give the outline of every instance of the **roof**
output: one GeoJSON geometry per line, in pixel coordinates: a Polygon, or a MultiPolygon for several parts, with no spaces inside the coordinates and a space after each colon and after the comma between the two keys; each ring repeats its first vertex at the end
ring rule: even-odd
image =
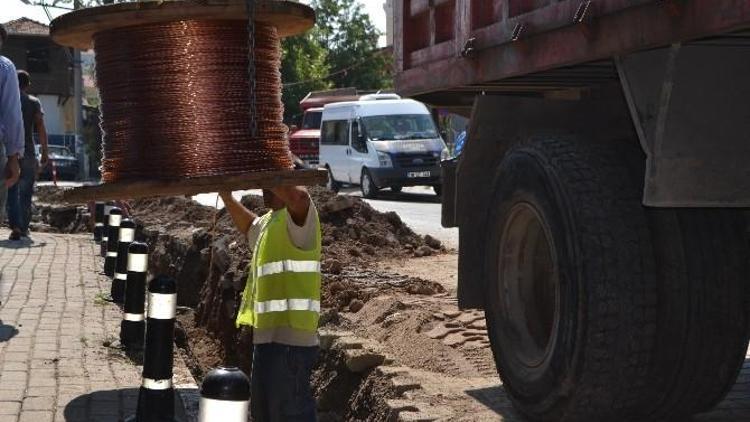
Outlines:
{"type": "Polygon", "coordinates": [[[49,36],[49,26],[25,17],[23,17],[18,19],[12,20],[3,24],[10,35],[26,35],[49,36]]]}
{"type": "Polygon", "coordinates": [[[323,120],[333,120],[353,115],[357,108],[356,115],[361,116],[374,116],[385,115],[408,114],[430,114],[425,105],[417,101],[409,99],[401,99],[399,100],[377,100],[346,102],[332,103],[325,106],[324,111],[323,120]]]}

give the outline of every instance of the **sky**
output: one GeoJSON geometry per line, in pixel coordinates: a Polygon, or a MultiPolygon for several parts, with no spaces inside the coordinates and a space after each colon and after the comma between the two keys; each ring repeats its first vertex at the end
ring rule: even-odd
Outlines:
{"type": "MultiPolygon", "coordinates": [[[[0,22],[4,22],[21,17],[26,17],[47,24],[49,20],[42,7],[25,5],[21,0],[0,0],[0,22]]],[[[385,33],[386,19],[383,7],[384,0],[359,0],[375,25],[383,34],[385,33]]],[[[65,10],[50,8],[53,17],[66,12],[65,10]]],[[[384,37],[381,37],[381,44],[384,43],[384,37]]],[[[302,0],[306,3],[310,1],[302,0]]]]}

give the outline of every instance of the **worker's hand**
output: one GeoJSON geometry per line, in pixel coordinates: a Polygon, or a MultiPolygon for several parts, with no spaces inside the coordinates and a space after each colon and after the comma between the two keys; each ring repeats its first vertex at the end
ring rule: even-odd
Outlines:
{"type": "Polygon", "coordinates": [[[222,201],[226,203],[227,201],[232,199],[233,198],[232,193],[231,191],[221,191],[218,193],[222,200],[222,201]]]}
{"type": "Polygon", "coordinates": [[[5,169],[5,184],[6,188],[9,188],[16,184],[19,179],[20,175],[20,167],[17,154],[9,157],[5,169]]]}
{"type": "Polygon", "coordinates": [[[295,223],[299,226],[303,225],[309,209],[311,201],[310,197],[306,189],[300,186],[278,186],[270,189],[273,194],[280,198],[285,205],[289,214],[295,223]]]}

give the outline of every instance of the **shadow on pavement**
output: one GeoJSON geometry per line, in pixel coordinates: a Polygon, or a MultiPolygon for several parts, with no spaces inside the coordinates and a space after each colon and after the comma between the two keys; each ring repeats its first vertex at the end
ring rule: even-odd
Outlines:
{"type": "Polygon", "coordinates": [[[18,334],[18,330],[13,326],[4,324],[0,319],[0,343],[8,341],[16,335],[18,334]]]}
{"type": "MultiPolygon", "coordinates": [[[[66,422],[120,422],[126,420],[135,414],[138,402],[139,388],[123,388],[121,389],[96,391],[73,398],[64,408],[64,417],[66,422]]],[[[197,389],[175,389],[174,422],[192,422],[195,417],[187,417],[185,410],[185,405],[182,400],[182,396],[197,395],[197,389]]]]}
{"type": "Polygon", "coordinates": [[[13,241],[8,239],[0,240],[0,248],[18,249],[29,248],[36,248],[45,246],[47,242],[35,242],[31,239],[25,237],[20,240],[13,241]]]}

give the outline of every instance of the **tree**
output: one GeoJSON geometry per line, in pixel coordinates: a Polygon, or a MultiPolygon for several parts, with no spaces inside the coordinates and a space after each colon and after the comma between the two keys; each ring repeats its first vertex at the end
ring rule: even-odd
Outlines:
{"type": "Polygon", "coordinates": [[[284,86],[282,98],[285,106],[284,120],[289,124],[298,122],[301,115],[299,101],[310,91],[329,89],[332,85],[326,78],[330,69],[327,60],[327,54],[325,49],[318,40],[317,28],[313,30],[303,35],[287,38],[282,41],[283,54],[281,70],[283,81],[295,81],[284,86]]]}
{"type": "Polygon", "coordinates": [[[371,21],[368,15],[363,12],[361,4],[354,0],[313,0],[312,5],[315,9],[317,14],[317,26],[320,36],[320,41],[328,51],[328,65],[335,72],[330,78],[335,87],[347,87],[351,86],[364,90],[374,90],[392,87],[391,60],[377,45],[380,34],[371,21]]]}

